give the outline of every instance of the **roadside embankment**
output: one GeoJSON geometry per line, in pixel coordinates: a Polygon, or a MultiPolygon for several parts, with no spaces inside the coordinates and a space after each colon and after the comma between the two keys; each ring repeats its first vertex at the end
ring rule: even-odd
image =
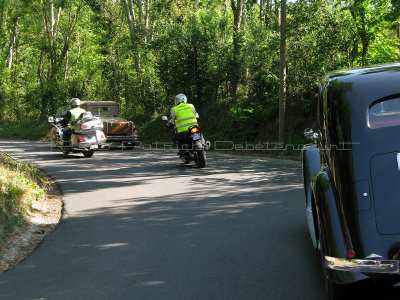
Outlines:
{"type": "Polygon", "coordinates": [[[0,152],[0,274],[20,261],[24,258],[39,244],[42,239],[52,231],[59,222],[61,218],[62,206],[61,193],[56,183],[44,172],[28,162],[20,162],[7,155],[0,152]]]}

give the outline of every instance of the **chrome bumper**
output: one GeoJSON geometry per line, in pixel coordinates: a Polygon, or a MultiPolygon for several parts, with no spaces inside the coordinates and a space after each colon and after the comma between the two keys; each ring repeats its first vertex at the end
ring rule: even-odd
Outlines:
{"type": "Polygon", "coordinates": [[[116,136],[108,135],[107,138],[107,142],[135,142],[139,141],[139,137],[137,136],[116,136]]]}
{"type": "Polygon", "coordinates": [[[340,271],[356,272],[371,273],[397,273],[400,271],[399,260],[387,260],[365,259],[352,259],[338,258],[327,256],[325,256],[325,264],[327,268],[340,271]]]}

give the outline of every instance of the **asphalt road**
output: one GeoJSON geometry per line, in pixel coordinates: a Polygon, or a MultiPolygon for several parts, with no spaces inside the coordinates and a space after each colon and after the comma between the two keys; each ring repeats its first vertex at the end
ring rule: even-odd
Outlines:
{"type": "Polygon", "coordinates": [[[326,299],[319,257],[312,248],[306,225],[300,163],[262,158],[241,157],[209,153],[207,168],[198,170],[194,165],[183,165],[172,151],[141,149],[122,151],[96,152],[92,158],[85,158],[80,153],[64,159],[61,152],[52,152],[48,144],[0,140],[0,150],[18,158],[32,161],[53,176],[60,184],[64,193],[65,213],[61,224],[23,262],[0,276],[0,298],[5,299],[295,299],[326,299]]]}

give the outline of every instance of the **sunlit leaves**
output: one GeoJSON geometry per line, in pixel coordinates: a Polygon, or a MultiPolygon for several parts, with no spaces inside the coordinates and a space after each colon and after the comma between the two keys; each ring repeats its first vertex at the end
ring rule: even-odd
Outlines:
{"type": "MultiPolygon", "coordinates": [[[[237,33],[239,46],[234,52],[234,16],[230,0],[151,0],[131,1],[136,25],[130,32],[126,11],[121,0],[51,0],[56,9],[62,8],[54,42],[50,43],[44,11],[50,17],[50,0],[0,0],[0,117],[18,118],[22,116],[34,118],[43,115],[74,96],[87,100],[114,100],[120,104],[123,115],[132,119],[147,122],[157,114],[168,112],[176,93],[184,91],[199,110],[211,110],[211,128],[223,128],[216,123],[229,122],[231,128],[245,128],[248,135],[259,127],[274,128],[279,88],[279,1],[267,1],[243,0],[243,21],[237,33]],[[12,67],[8,70],[9,50],[15,20],[18,20],[15,52],[12,67]],[[238,88],[232,89],[234,72],[233,63],[235,56],[240,61],[238,88]],[[213,115],[218,110],[218,117],[213,115]]],[[[396,0],[298,0],[288,2],[287,63],[289,122],[311,116],[315,99],[312,86],[328,71],[367,64],[399,61],[399,36],[400,2],[396,0]]]]}

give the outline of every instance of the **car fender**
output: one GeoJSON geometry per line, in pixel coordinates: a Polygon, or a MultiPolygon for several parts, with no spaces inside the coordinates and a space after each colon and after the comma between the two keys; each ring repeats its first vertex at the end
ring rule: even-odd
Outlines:
{"type": "Polygon", "coordinates": [[[317,219],[319,231],[324,238],[321,240],[325,255],[336,257],[346,257],[347,250],[346,249],[341,228],[341,224],[333,189],[327,172],[320,170],[312,179],[312,192],[315,203],[317,219]]]}
{"type": "Polygon", "coordinates": [[[301,155],[302,159],[302,167],[305,197],[306,219],[313,246],[316,250],[318,248],[317,235],[317,228],[315,225],[317,220],[315,220],[316,217],[315,206],[313,202],[314,201],[312,193],[311,184],[312,179],[316,173],[321,170],[320,155],[320,151],[318,147],[314,144],[315,145],[307,145],[303,147],[301,155]]]}
{"type": "MultiPolygon", "coordinates": [[[[347,249],[342,228],[341,220],[339,215],[338,204],[336,200],[335,193],[333,188],[327,171],[321,170],[312,178],[312,191],[315,204],[317,219],[317,228],[322,237],[319,237],[320,248],[323,248],[323,255],[338,258],[347,258],[347,251],[353,249],[347,249]]],[[[334,282],[339,283],[349,283],[366,278],[366,276],[361,273],[339,271],[326,268],[326,276],[334,282]]]]}

